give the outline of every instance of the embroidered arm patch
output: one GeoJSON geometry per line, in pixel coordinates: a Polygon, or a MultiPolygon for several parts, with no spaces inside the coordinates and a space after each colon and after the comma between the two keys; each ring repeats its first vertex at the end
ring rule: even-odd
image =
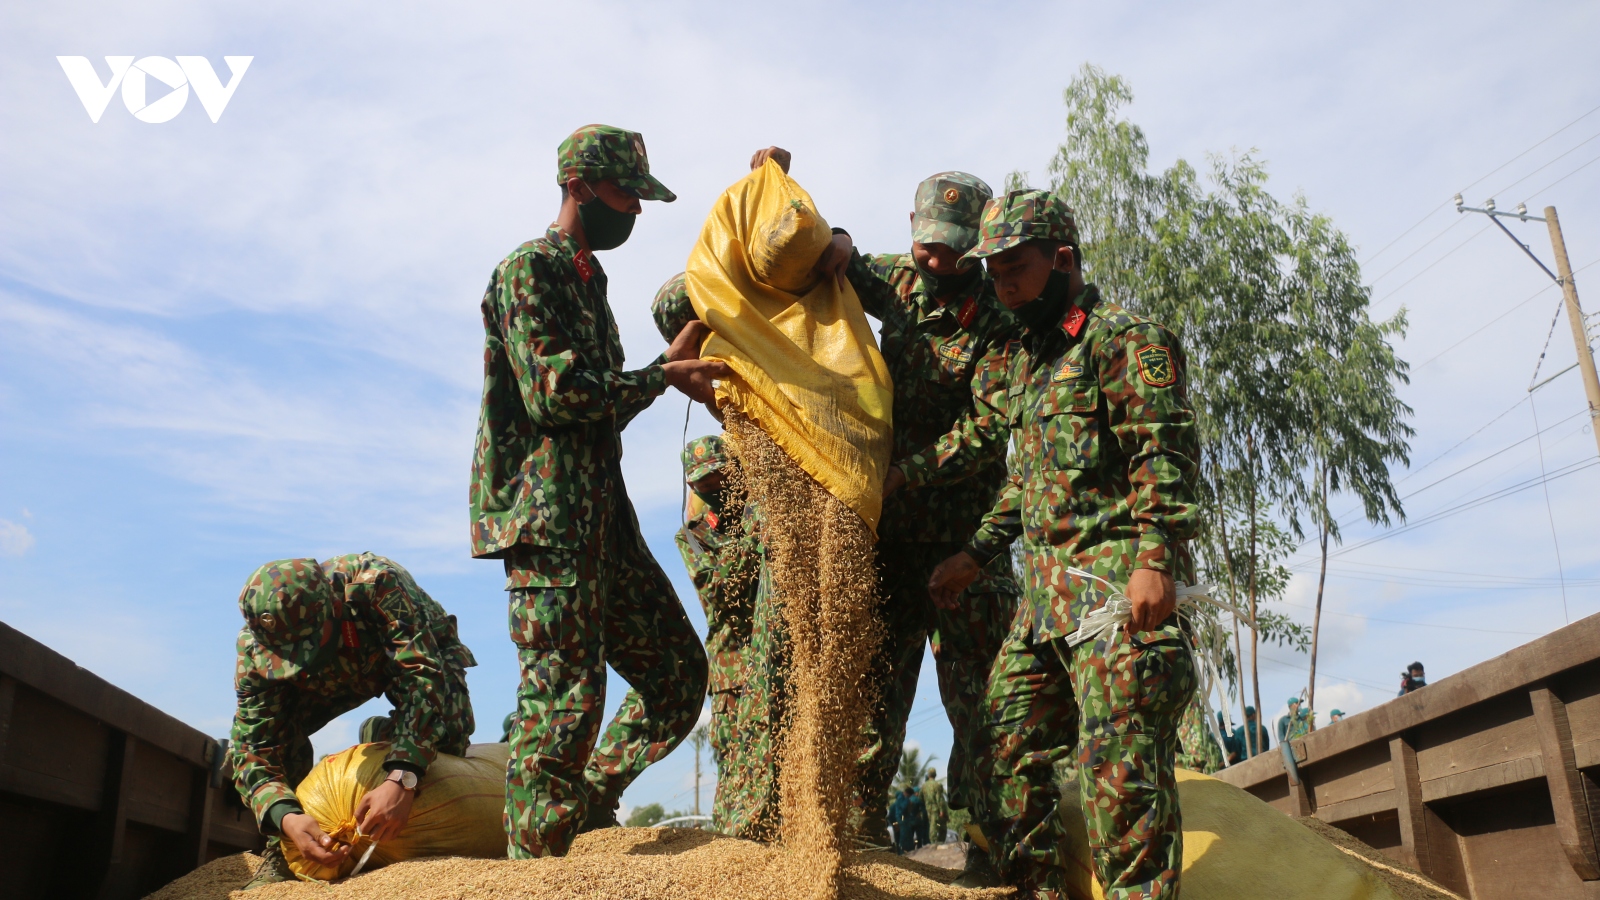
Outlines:
{"type": "Polygon", "coordinates": [[[1165,387],[1173,385],[1176,381],[1176,374],[1169,348],[1159,345],[1149,345],[1138,351],[1136,355],[1141,378],[1149,385],[1155,387],[1165,387]]]}

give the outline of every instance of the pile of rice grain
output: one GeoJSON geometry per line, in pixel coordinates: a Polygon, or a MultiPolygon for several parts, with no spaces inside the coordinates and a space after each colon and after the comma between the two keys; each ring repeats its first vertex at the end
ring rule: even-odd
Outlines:
{"type": "Polygon", "coordinates": [[[884,629],[876,612],[877,589],[875,536],[865,522],[798,466],[770,437],[748,418],[729,409],[725,422],[728,441],[739,462],[741,487],[761,508],[766,559],[788,641],[784,718],[778,752],[782,824],[779,841],[790,856],[797,880],[781,886],[779,895],[828,900],[841,895],[847,878],[842,848],[855,793],[863,738],[877,693],[868,675],[884,629]]]}
{"type": "MultiPolygon", "coordinates": [[[[580,835],[567,857],[524,860],[429,859],[398,863],[334,884],[286,882],[230,895],[236,900],[746,900],[783,895],[791,886],[790,856],[779,848],[694,830],[613,828],[580,835]]],[[[851,900],[967,900],[1008,896],[1008,889],[973,891],[947,885],[958,873],[875,852],[861,856],[842,880],[842,897],[851,900]]],[[[216,861],[169,886],[150,900],[221,900],[229,894],[189,888],[216,880],[207,871],[239,859],[231,857],[216,861]]],[[[227,869],[236,890],[249,877],[248,870],[234,863],[227,869]]]]}

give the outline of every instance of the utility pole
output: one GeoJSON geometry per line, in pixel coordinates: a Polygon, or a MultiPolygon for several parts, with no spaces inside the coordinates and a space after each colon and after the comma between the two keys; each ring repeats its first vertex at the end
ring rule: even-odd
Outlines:
{"type": "Polygon", "coordinates": [[[1589,410],[1591,429],[1600,450],[1600,380],[1589,343],[1586,325],[1577,293],[1563,236],[1555,207],[1549,205],[1544,211],[1556,261],[1569,319],[1577,351],[1577,361],[1584,384],[1589,410]]]}
{"type": "MultiPolygon", "coordinates": [[[[1600,451],[1600,378],[1597,373],[1586,325],[1574,282],[1563,236],[1555,207],[1547,205],[1542,218],[1528,214],[1525,204],[1519,204],[1514,212],[1497,211],[1493,197],[1486,201],[1483,208],[1464,207],[1462,195],[1456,194],[1453,199],[1459,213],[1471,212],[1484,214],[1509,237],[1557,284],[1561,286],[1575,344],[1577,360],[1575,365],[1581,372],[1587,400],[1591,430],[1600,451]],[[1547,224],[1558,272],[1553,272],[1536,257],[1529,247],[1518,239],[1499,221],[1500,217],[1516,218],[1520,221],[1541,221],[1547,224]]],[[[1564,370],[1530,387],[1530,392],[1562,374],[1564,370]]]]}

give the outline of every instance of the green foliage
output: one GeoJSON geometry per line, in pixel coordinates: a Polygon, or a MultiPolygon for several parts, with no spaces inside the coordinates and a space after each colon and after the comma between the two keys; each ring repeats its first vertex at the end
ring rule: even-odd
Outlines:
{"type": "Polygon", "coordinates": [[[1089,278],[1111,299],[1174,329],[1187,356],[1189,390],[1204,446],[1200,491],[1205,520],[1194,547],[1202,576],[1242,612],[1237,624],[1205,611],[1192,622],[1207,670],[1242,694],[1243,662],[1229,640],[1240,626],[1256,640],[1304,650],[1312,639],[1304,626],[1261,605],[1282,598],[1290,577],[1282,564],[1311,523],[1319,536],[1338,534],[1326,508],[1328,493],[1354,493],[1370,521],[1404,515],[1389,473],[1390,464],[1407,462],[1410,409],[1397,397],[1408,371],[1389,341],[1405,333],[1404,310],[1384,322],[1369,318],[1370,297],[1348,238],[1298,194],[1285,203],[1269,193],[1267,167],[1254,150],[1207,157],[1203,171],[1181,159],[1162,172],[1150,171],[1148,143],[1142,129],[1121,115],[1134,97],[1127,81],[1086,64],[1065,90],[1066,136],[1049,165],[1050,189],[1075,208],[1089,278]]]}
{"type": "Polygon", "coordinates": [[[624,823],[626,827],[651,827],[668,817],[659,803],[650,803],[632,810],[624,823]]]}
{"type": "Polygon", "coordinates": [[[890,801],[908,787],[918,790],[926,777],[927,770],[938,757],[934,755],[922,757],[920,750],[915,748],[907,748],[903,750],[900,766],[891,788],[890,801]]]}

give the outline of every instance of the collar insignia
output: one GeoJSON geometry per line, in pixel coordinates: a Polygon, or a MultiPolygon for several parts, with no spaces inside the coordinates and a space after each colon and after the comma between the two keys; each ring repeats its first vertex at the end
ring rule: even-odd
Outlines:
{"type": "Polygon", "coordinates": [[[963,328],[968,328],[975,318],[977,311],[977,303],[975,297],[968,297],[964,302],[957,315],[958,321],[963,328]]]}
{"type": "Polygon", "coordinates": [[[1073,337],[1078,337],[1086,320],[1086,314],[1081,307],[1074,305],[1069,312],[1062,326],[1064,331],[1073,337]]]}

